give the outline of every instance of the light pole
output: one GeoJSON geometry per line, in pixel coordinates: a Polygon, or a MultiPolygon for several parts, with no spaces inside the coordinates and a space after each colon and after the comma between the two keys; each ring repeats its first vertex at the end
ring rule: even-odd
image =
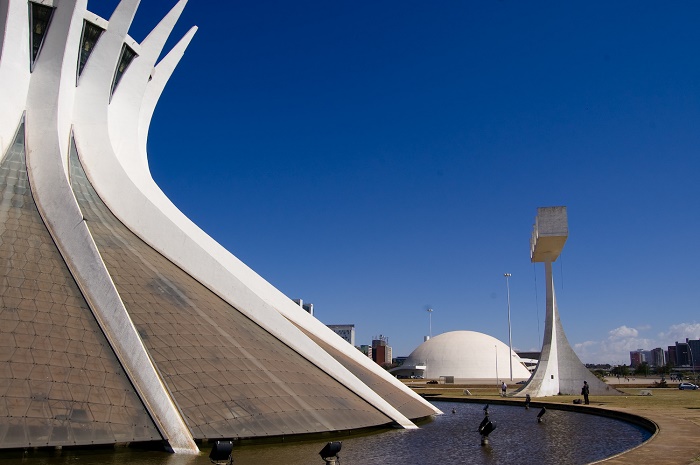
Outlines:
{"type": "Polygon", "coordinates": [[[697,379],[695,373],[695,368],[692,350],[689,342],[687,342],[687,346],[689,351],[691,363],[692,367],[693,375],[694,382],[697,382],[697,379]]]}
{"type": "Polygon", "coordinates": [[[433,309],[431,308],[427,308],[427,311],[429,315],[429,338],[432,338],[432,315],[433,309]]]}
{"type": "Polygon", "coordinates": [[[497,392],[499,388],[499,384],[498,365],[498,356],[497,345],[494,345],[495,351],[495,359],[496,377],[495,381],[497,388],[497,392]]]}
{"type": "Polygon", "coordinates": [[[510,306],[509,279],[512,275],[509,273],[504,273],[504,277],[506,278],[507,294],[507,300],[508,322],[509,348],[510,348],[509,358],[510,366],[510,380],[513,380],[512,355],[512,342],[511,329],[510,306]]]}

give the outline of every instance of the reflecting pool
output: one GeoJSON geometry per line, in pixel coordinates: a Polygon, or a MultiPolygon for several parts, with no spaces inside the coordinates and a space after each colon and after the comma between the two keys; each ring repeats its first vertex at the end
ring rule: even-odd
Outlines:
{"type": "MultiPolygon", "coordinates": [[[[541,464],[547,465],[584,464],[603,459],[639,445],[650,437],[651,433],[635,425],[605,417],[548,409],[541,424],[536,421],[539,409],[500,405],[489,406],[490,419],[496,423],[496,429],[489,437],[489,445],[482,447],[477,428],[484,416],[482,404],[438,402],[437,406],[446,413],[414,430],[393,429],[379,434],[337,438],[331,440],[341,440],[340,465],[478,464],[491,465],[541,464]]],[[[125,448],[97,450],[30,451],[0,452],[0,465],[20,464],[77,465],[110,464],[161,465],[205,465],[210,463],[208,457],[209,449],[204,448],[199,456],[178,456],[162,452],[144,451],[125,448]]],[[[318,453],[330,439],[271,445],[252,445],[236,446],[233,451],[234,465],[297,465],[324,464],[318,453]]]]}

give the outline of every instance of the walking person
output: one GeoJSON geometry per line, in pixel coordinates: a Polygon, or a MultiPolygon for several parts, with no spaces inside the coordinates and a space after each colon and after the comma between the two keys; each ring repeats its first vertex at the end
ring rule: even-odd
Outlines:
{"type": "Polygon", "coordinates": [[[581,392],[584,398],[584,402],[587,406],[589,403],[589,386],[587,383],[587,381],[584,381],[584,383],[581,392]]]}
{"type": "Polygon", "coordinates": [[[505,382],[503,381],[501,386],[502,396],[502,397],[506,397],[507,386],[505,382]]]}

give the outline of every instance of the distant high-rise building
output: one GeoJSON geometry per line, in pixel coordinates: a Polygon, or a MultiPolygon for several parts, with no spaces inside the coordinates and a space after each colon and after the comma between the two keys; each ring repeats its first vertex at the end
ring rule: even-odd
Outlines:
{"type": "Polygon", "coordinates": [[[305,304],[302,299],[293,299],[293,300],[296,304],[300,306],[308,313],[313,316],[314,314],[314,305],[311,303],[307,303],[305,304]]]}
{"type": "Polygon", "coordinates": [[[649,365],[657,367],[662,367],[666,365],[666,360],[664,350],[661,348],[656,348],[650,351],[649,365]]]}
{"type": "Polygon", "coordinates": [[[690,366],[690,355],[689,344],[685,342],[676,342],[676,365],[680,367],[681,366],[690,366]]]}
{"type": "Polygon", "coordinates": [[[667,354],[667,359],[668,363],[674,366],[678,366],[679,364],[677,358],[677,353],[676,346],[668,346],[667,349],[668,349],[667,354]]]}
{"type": "Polygon", "coordinates": [[[378,365],[391,364],[392,362],[392,348],[388,344],[388,337],[380,335],[378,338],[373,339],[372,344],[372,358],[378,365]]]}
{"type": "Polygon", "coordinates": [[[666,364],[665,360],[666,360],[664,352],[662,348],[658,348],[651,350],[645,350],[639,349],[635,351],[630,351],[630,367],[637,367],[643,363],[647,363],[650,366],[660,367],[666,364]]]}
{"type": "Polygon", "coordinates": [[[700,366],[700,340],[693,340],[686,338],[686,344],[688,345],[689,349],[690,364],[696,367],[700,366]]]}
{"type": "Polygon", "coordinates": [[[350,344],[354,346],[355,344],[355,326],[352,324],[343,324],[339,325],[326,325],[342,338],[350,344]]]}
{"type": "Polygon", "coordinates": [[[370,345],[364,344],[363,345],[357,346],[355,347],[362,353],[369,358],[372,358],[372,348],[370,345]]]}
{"type": "Polygon", "coordinates": [[[643,351],[639,349],[635,351],[630,351],[630,366],[634,368],[639,366],[640,365],[645,361],[643,351]]]}

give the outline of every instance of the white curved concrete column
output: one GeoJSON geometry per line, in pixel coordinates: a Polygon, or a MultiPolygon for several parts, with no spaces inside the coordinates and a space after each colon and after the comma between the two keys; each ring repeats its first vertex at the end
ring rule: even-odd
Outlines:
{"type": "Polygon", "coordinates": [[[591,394],[606,395],[617,395],[622,394],[597,378],[580,360],[571,347],[566,337],[559,315],[554,288],[552,264],[559,256],[568,237],[568,219],[565,206],[539,207],[530,241],[531,260],[534,263],[541,262],[545,264],[546,297],[546,310],[545,331],[540,359],[535,371],[526,385],[513,395],[523,397],[528,394],[534,397],[551,396],[559,394],[578,395],[584,382],[588,382],[591,394]]]}
{"type": "MultiPolygon", "coordinates": [[[[134,150],[134,136],[138,131],[140,115],[143,111],[143,104],[135,104],[135,102],[143,102],[147,87],[159,87],[161,92],[192,38],[197,30],[196,26],[190,29],[163,61],[168,65],[168,73],[163,70],[162,61],[156,70],[156,63],[171,32],[185,7],[187,0],[180,0],[148,35],[140,45],[140,54],[132,62],[128,71],[128,77],[123,78],[118,91],[113,95],[109,110],[110,116],[108,120],[110,138],[113,142],[115,152],[119,154],[123,161],[123,166],[130,168],[128,175],[135,178],[147,176],[149,172],[147,159],[141,155],[140,150],[134,150]],[[154,79],[158,80],[156,86],[151,85],[154,79]]],[[[155,100],[151,99],[151,116],[160,95],[159,91],[155,100]]],[[[147,135],[147,131],[137,140],[145,146],[147,135]]]]}
{"type": "Polygon", "coordinates": [[[9,10],[10,0],[6,2],[0,3],[0,31],[3,31],[0,34],[0,60],[2,57],[2,48],[5,41],[5,32],[8,15],[9,10]]]}
{"type": "Polygon", "coordinates": [[[27,165],[34,198],[47,227],[112,347],[163,437],[175,452],[197,453],[198,449],[168,392],[157,373],[103,263],[73,195],[66,173],[71,120],[76,89],[75,76],[82,25],[86,7],[86,0],[62,0],[55,11],[44,47],[35,65],[28,93],[26,122],[27,140],[27,165]]]}
{"type": "Polygon", "coordinates": [[[148,83],[144,94],[138,120],[138,145],[139,149],[137,155],[139,157],[141,165],[146,168],[134,179],[140,179],[146,182],[152,182],[148,166],[147,153],[147,138],[151,120],[156,106],[165,86],[184,53],[184,52],[197,29],[194,26],[168,53],[154,68],[151,76],[152,78],[148,83]]]}
{"type": "MultiPolygon", "coordinates": [[[[226,275],[234,275],[264,300],[291,321],[303,328],[321,337],[335,348],[345,352],[348,358],[361,365],[398,389],[408,394],[437,413],[442,413],[428,402],[416,394],[378,365],[353,348],[348,350],[347,343],[315,318],[303,310],[282,293],[229,252],[192,222],[170,201],[153,180],[148,170],[136,174],[136,167],[128,162],[132,150],[139,149],[139,159],[147,159],[147,134],[155,106],[164,86],[183,53],[193,31],[191,30],[155,68],[152,80],[148,82],[142,104],[138,128],[139,142],[138,146],[124,147],[124,151],[115,151],[123,168],[146,197],[152,200],[157,207],[166,213],[181,230],[191,238],[209,255],[216,261],[215,268],[207,273],[204,267],[198,267],[197,279],[205,283],[224,299],[228,301],[226,285],[229,281],[226,275]],[[224,277],[216,283],[207,275],[224,277]]],[[[176,256],[158,248],[155,239],[141,238],[158,249],[174,262],[185,264],[187,270],[191,270],[192,263],[188,257],[176,256]]],[[[124,127],[129,123],[122,119],[117,126],[124,127]]],[[[146,49],[146,40],[142,47],[146,49]]],[[[147,162],[141,165],[147,167],[147,162]]]]}
{"type": "Polygon", "coordinates": [[[0,104],[4,108],[0,112],[0,159],[7,151],[25,108],[30,79],[30,61],[29,38],[28,9],[26,0],[2,0],[0,4],[0,44],[0,104]]]}
{"type": "MultiPolygon", "coordinates": [[[[153,110],[153,101],[162,89],[160,66],[156,66],[154,78],[142,93],[142,80],[148,81],[148,57],[158,56],[155,52],[162,40],[155,39],[163,32],[157,31],[153,40],[144,41],[141,48],[143,56],[136,59],[125,73],[108,106],[111,76],[103,62],[116,60],[116,45],[101,39],[93,51],[81,78],[76,100],[75,134],[86,172],[98,193],[115,215],[142,239],[268,331],[401,425],[412,428],[416,426],[286,320],[268,296],[261,296],[261,291],[279,294],[276,301],[288,314],[300,308],[257,275],[202,231],[181,213],[158,188],[148,173],[139,172],[144,166],[139,160],[146,160],[142,135],[147,131],[142,125],[149,120],[153,110]],[[102,142],[112,134],[124,134],[117,140],[112,140],[111,152],[102,142]],[[135,106],[142,116],[136,119],[129,106],[135,106]],[[128,137],[125,128],[131,128],[128,137]]],[[[360,355],[357,360],[421,402],[425,402],[375,364],[360,355]]],[[[344,341],[320,323],[320,327],[311,329],[344,350],[344,341]]],[[[174,66],[181,52],[179,48],[176,55],[168,55],[167,67],[174,66]]],[[[166,77],[172,72],[167,68],[166,77]]]]}
{"type": "Polygon", "coordinates": [[[559,359],[558,346],[558,337],[557,324],[559,320],[553,281],[552,268],[552,261],[545,261],[546,300],[546,311],[544,337],[540,358],[536,369],[528,383],[517,395],[522,398],[528,393],[534,397],[556,396],[560,391],[559,359]]]}

